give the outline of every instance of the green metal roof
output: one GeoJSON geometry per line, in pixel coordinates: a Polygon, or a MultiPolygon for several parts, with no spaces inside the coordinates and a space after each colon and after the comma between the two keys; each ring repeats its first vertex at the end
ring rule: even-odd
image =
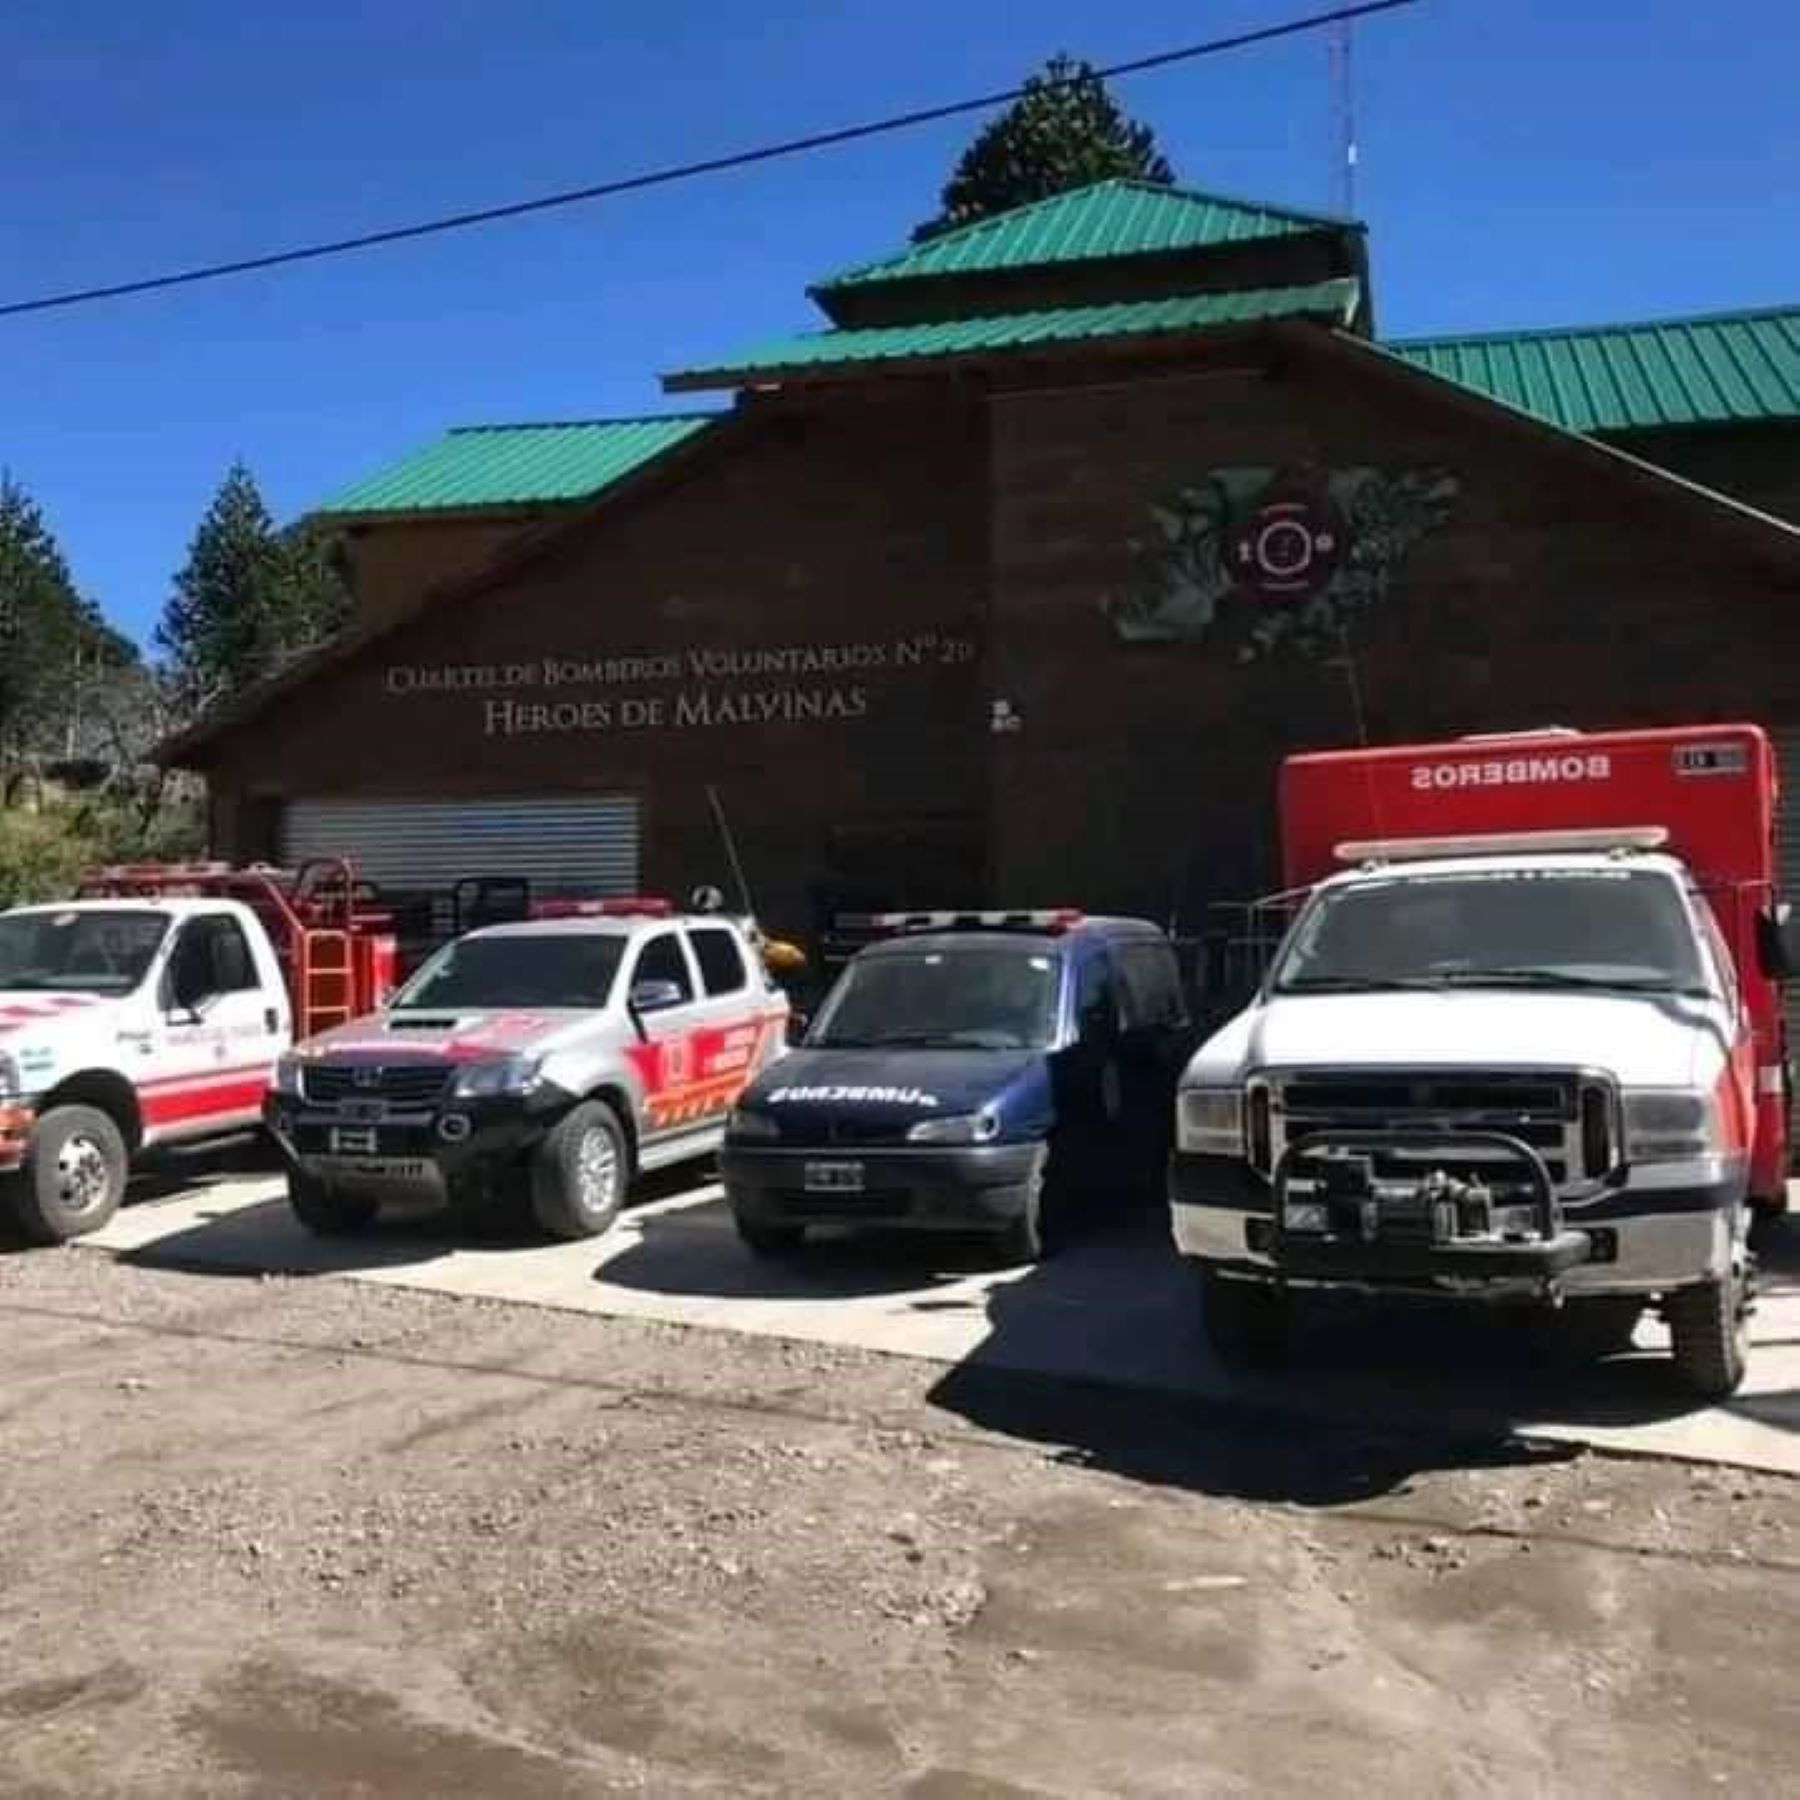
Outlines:
{"type": "Polygon", "coordinates": [[[1281,318],[1318,317],[1338,325],[1348,323],[1356,309],[1359,289],[1355,279],[1341,278],[1305,287],[1207,294],[1053,309],[928,323],[819,331],[765,342],[720,363],[670,374],[663,385],[672,390],[736,386],[844,365],[860,366],[1017,351],[1049,344],[1191,332],[1281,318]]]}
{"type": "Polygon", "coordinates": [[[589,497],[704,429],[715,416],[689,414],[637,419],[459,428],[397,463],[335,493],[315,511],[326,516],[420,512],[573,501],[589,497]]]}
{"type": "Polygon", "coordinates": [[[1575,431],[1589,433],[1690,425],[1800,419],[1800,306],[1620,325],[1394,342],[1385,347],[1430,372],[1575,431]]]}
{"type": "Polygon", "coordinates": [[[1004,271],[1053,264],[1203,249],[1244,241],[1316,231],[1358,229],[1349,221],[1130,179],[1113,179],[1061,194],[956,229],[905,250],[831,275],[812,289],[817,294],[865,284],[1004,271]]]}

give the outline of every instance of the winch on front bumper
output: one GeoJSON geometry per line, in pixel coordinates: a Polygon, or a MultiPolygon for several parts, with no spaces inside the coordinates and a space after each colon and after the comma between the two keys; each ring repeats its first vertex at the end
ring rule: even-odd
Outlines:
{"type": "Polygon", "coordinates": [[[1276,1273],[1298,1280],[1431,1289],[1542,1290],[1579,1264],[1610,1261],[1617,1251],[1612,1232],[1574,1227],[1565,1220],[1554,1179],[1541,1154],[1523,1139],[1501,1131],[1469,1129],[1452,1132],[1323,1130],[1285,1146],[1271,1174],[1269,1217],[1262,1248],[1276,1273]],[[1480,1174],[1466,1173],[1471,1153],[1479,1157],[1480,1174]]]}

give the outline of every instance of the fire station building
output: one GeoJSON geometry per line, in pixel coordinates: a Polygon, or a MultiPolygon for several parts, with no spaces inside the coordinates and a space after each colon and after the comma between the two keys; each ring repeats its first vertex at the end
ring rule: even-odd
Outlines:
{"type": "Polygon", "coordinates": [[[903,249],[818,283],[819,328],[700,362],[663,382],[709,409],[647,419],[463,429],[338,494],[319,511],[345,534],[358,610],[339,640],[201,720],[164,753],[209,777],[215,853],[249,859],[349,853],[386,888],[424,890],[501,872],[584,892],[730,887],[718,819],[728,818],[760,913],[773,929],[812,935],[841,907],[1077,904],[1199,925],[1207,907],[1274,886],[1274,767],[1290,750],[1506,730],[1750,719],[1776,733],[1787,770],[1789,882],[1800,876],[1800,309],[1451,341],[1394,343],[1381,337],[1365,230],[1337,219],[1128,182],[1106,182],[903,249]]]}

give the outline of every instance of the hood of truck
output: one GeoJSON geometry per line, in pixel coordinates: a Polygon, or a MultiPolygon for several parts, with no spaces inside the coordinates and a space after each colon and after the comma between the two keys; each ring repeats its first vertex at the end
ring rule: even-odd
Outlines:
{"type": "Polygon", "coordinates": [[[1253,1070],[1303,1067],[1356,1069],[1382,1066],[1582,1068],[1611,1074],[1628,1087],[1710,1086],[1729,1054],[1731,1026],[1723,1008],[1711,1000],[1639,995],[1446,990],[1397,993],[1275,996],[1239,1015],[1204,1044],[1189,1067],[1189,1082],[1230,1084],[1253,1070]]]}
{"type": "Polygon", "coordinates": [[[749,1086],[742,1103],[779,1119],[787,1135],[801,1135],[836,1121],[848,1121],[877,1132],[890,1127],[900,1136],[911,1123],[937,1116],[973,1113],[990,1104],[999,1106],[1022,1126],[1049,1107],[1047,1052],[909,1048],[871,1049],[819,1047],[793,1049],[749,1086]]]}
{"type": "Polygon", "coordinates": [[[595,1016],[591,1009],[536,1008],[526,1009],[412,1011],[371,1015],[314,1036],[302,1047],[309,1057],[341,1057],[347,1060],[381,1062],[470,1062],[521,1054],[545,1054],[560,1047],[564,1039],[592,1027],[595,1016]]]}
{"type": "Polygon", "coordinates": [[[115,996],[48,992],[41,990],[0,990],[0,1038],[82,1017],[97,1007],[116,1004],[115,996]]]}

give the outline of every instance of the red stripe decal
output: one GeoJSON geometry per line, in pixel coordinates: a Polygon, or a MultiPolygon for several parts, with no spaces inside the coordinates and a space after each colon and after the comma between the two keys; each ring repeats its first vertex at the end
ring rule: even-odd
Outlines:
{"type": "Polygon", "coordinates": [[[145,1125],[153,1128],[207,1118],[254,1112],[259,1108],[268,1085],[267,1071],[258,1071],[254,1077],[238,1079],[230,1084],[171,1089],[165,1086],[154,1092],[141,1093],[141,1106],[145,1125]]]}
{"type": "Polygon", "coordinates": [[[273,1073],[273,1057],[256,1063],[237,1065],[224,1065],[208,1069],[191,1071],[178,1075],[138,1081],[134,1084],[140,1093],[200,1087],[255,1075],[266,1083],[273,1073]]]}

